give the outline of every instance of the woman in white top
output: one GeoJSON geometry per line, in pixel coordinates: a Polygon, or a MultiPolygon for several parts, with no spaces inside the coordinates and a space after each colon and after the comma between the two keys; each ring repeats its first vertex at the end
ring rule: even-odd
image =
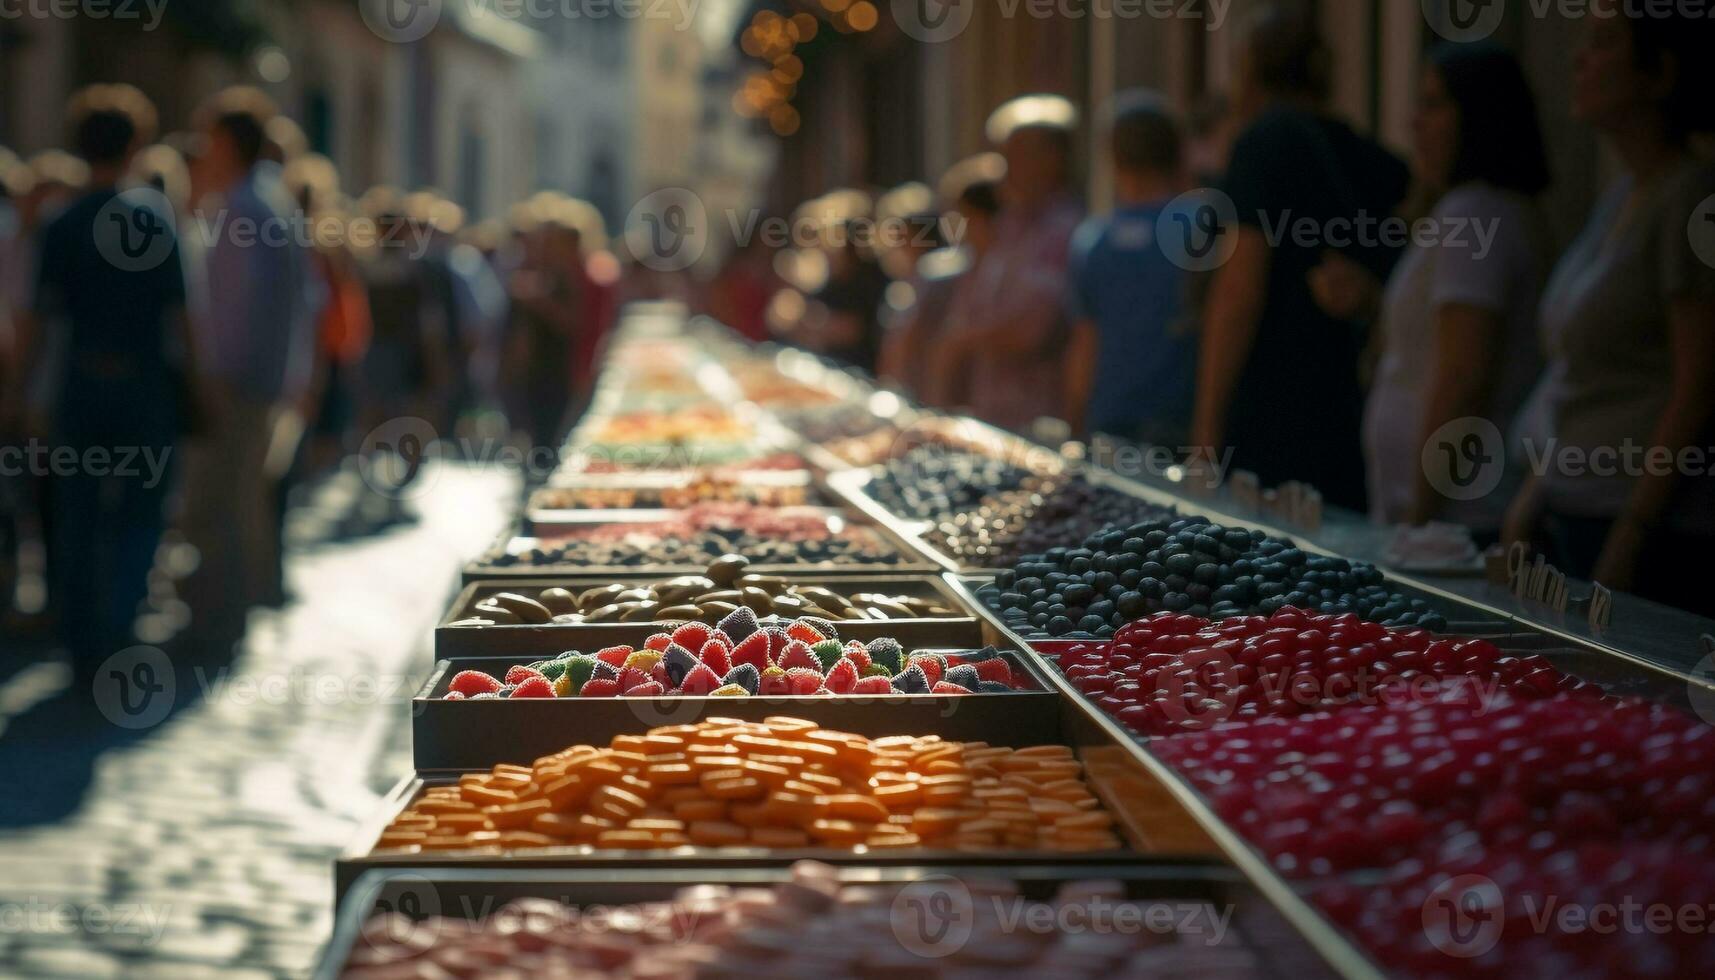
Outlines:
{"type": "Polygon", "coordinates": [[[1381,355],[1366,406],[1363,433],[1372,517],[1385,525],[1416,525],[1439,519],[1466,525],[1480,541],[1496,539],[1515,481],[1494,480],[1506,470],[1495,434],[1507,431],[1542,367],[1534,317],[1545,266],[1542,226],[1534,201],[1550,180],[1534,97],[1515,57],[1497,45],[1447,45],[1431,51],[1422,74],[1414,131],[1413,173],[1419,206],[1410,246],[1382,290],[1334,255],[1312,274],[1312,285],[1322,305],[1360,312],[1365,304],[1378,307],[1381,355]]]}
{"type": "Polygon", "coordinates": [[[1571,93],[1575,116],[1596,130],[1621,172],[1593,210],[1584,231],[1562,257],[1545,290],[1541,314],[1554,383],[1548,394],[1549,440],[1531,449],[1532,477],[1515,499],[1505,536],[1544,546],[1564,572],[1673,605],[1715,616],[1715,593],[1708,588],[1707,553],[1715,541],[1715,352],[1715,169],[1695,153],[1694,137],[1715,131],[1715,22],[1702,13],[1640,10],[1616,0],[1597,0],[1575,56],[1571,93]]]}

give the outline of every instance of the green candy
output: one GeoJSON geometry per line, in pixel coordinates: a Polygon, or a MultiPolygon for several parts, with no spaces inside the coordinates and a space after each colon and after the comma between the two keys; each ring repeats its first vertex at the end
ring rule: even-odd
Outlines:
{"type": "Polygon", "coordinates": [[[568,661],[554,660],[540,663],[532,666],[550,681],[556,680],[567,671],[568,661]]]}
{"type": "Polygon", "coordinates": [[[873,663],[864,670],[863,677],[870,677],[877,676],[891,678],[892,674],[884,665],[877,663],[873,663]]]}
{"type": "Polygon", "coordinates": [[[563,671],[570,679],[570,686],[574,691],[581,690],[584,684],[590,680],[598,662],[593,656],[577,654],[563,660],[563,671]]]}
{"type": "Polygon", "coordinates": [[[890,638],[879,638],[868,643],[866,648],[873,663],[887,667],[889,676],[897,672],[902,668],[903,648],[897,640],[890,638]]]}
{"type": "Polygon", "coordinates": [[[819,662],[824,673],[832,669],[844,655],[844,646],[837,640],[825,640],[814,645],[810,650],[819,662]]]}

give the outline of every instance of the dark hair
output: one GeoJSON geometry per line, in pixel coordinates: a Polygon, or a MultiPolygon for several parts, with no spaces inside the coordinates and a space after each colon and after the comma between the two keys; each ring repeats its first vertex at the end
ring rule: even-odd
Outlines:
{"type": "Polygon", "coordinates": [[[1182,137],[1178,123],[1163,98],[1145,89],[1123,93],[1116,102],[1112,115],[1110,139],[1115,163],[1120,170],[1135,173],[1172,173],[1178,170],[1182,162],[1182,137]]]}
{"type": "Polygon", "coordinates": [[[1665,13],[1624,4],[1620,8],[1626,13],[1631,29],[1634,58],[1639,67],[1648,71],[1660,71],[1667,59],[1672,58],[1676,73],[1673,87],[1660,105],[1670,140],[1682,144],[1693,135],[1715,131],[1715,107],[1709,95],[1715,88],[1715,24],[1707,15],[1684,12],[1665,13]]]}
{"type": "Polygon", "coordinates": [[[154,136],[155,108],[139,90],[127,85],[95,84],[73,94],[68,110],[71,126],[71,145],[78,156],[91,165],[122,164],[129,152],[154,136]]]}
{"type": "Polygon", "coordinates": [[[1468,44],[1442,44],[1429,52],[1429,63],[1439,75],[1460,115],[1458,145],[1448,182],[1450,187],[1477,180],[1532,196],[1541,193],[1550,183],[1549,163],[1534,96],[1518,60],[1504,48],[1488,42],[1468,44]]]}
{"type": "Polygon", "coordinates": [[[242,163],[247,166],[254,164],[261,157],[266,139],[265,123],[254,112],[240,109],[222,112],[215,117],[212,125],[215,130],[225,133],[232,141],[242,163]]]}
{"type": "Polygon", "coordinates": [[[1326,101],[1331,88],[1332,56],[1313,19],[1297,5],[1282,5],[1264,7],[1251,21],[1246,39],[1246,48],[1257,83],[1268,96],[1308,96],[1319,103],[1326,101]]]}
{"type": "Polygon", "coordinates": [[[989,180],[976,180],[968,184],[960,192],[956,202],[960,205],[990,216],[997,214],[1001,210],[997,183],[989,180]]]}
{"type": "Polygon", "coordinates": [[[278,112],[272,99],[260,90],[246,86],[235,86],[216,93],[199,108],[198,116],[210,130],[225,134],[232,142],[242,164],[247,167],[256,163],[269,149],[268,127],[278,112]]]}

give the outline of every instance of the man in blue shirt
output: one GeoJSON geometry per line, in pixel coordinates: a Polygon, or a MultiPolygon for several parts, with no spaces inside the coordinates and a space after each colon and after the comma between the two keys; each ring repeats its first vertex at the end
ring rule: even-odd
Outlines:
{"type": "Polygon", "coordinates": [[[1072,419],[1075,431],[1100,432],[1133,441],[1171,447],[1184,446],[1192,406],[1197,348],[1186,306],[1187,274],[1156,245],[1156,223],[1167,204],[1185,188],[1180,128],[1159,96],[1141,90],[1120,95],[1113,112],[1110,139],[1117,207],[1112,214],[1087,220],[1078,230],[1072,242],[1069,293],[1070,318],[1075,325],[1067,361],[1068,405],[1084,417],[1072,419]]]}
{"type": "Polygon", "coordinates": [[[267,124],[275,109],[261,92],[240,88],[220,93],[204,110],[204,149],[197,163],[206,271],[206,309],[199,322],[210,381],[210,409],[202,439],[189,456],[186,505],[186,533],[203,560],[190,587],[191,603],[204,639],[217,646],[242,634],[246,612],[258,604],[278,604],[281,594],[276,494],[290,456],[291,420],[312,375],[314,306],[301,221],[277,163],[265,158],[267,124]]]}

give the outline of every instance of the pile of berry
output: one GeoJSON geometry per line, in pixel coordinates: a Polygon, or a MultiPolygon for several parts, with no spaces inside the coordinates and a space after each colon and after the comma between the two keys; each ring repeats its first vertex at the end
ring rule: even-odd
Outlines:
{"type": "Polygon", "coordinates": [[[983,597],[1016,631],[1034,637],[1106,638],[1129,622],[1162,611],[1219,619],[1259,613],[1270,614],[1289,606],[1325,613],[1356,613],[1360,618],[1390,626],[1445,630],[1447,621],[1424,602],[1388,592],[1381,572],[1370,564],[1308,554],[1286,540],[1269,537],[1261,531],[1219,526],[1199,517],[1138,523],[1092,535],[1078,548],[1055,548],[1026,558],[998,576],[995,587],[983,589],[983,597]]]}
{"type": "Polygon", "coordinates": [[[1028,471],[1003,460],[977,453],[949,449],[939,445],[925,445],[916,447],[876,468],[866,491],[890,511],[907,519],[936,521],[975,509],[990,494],[1019,489],[1031,475],[1028,471]]]}
{"type": "Polygon", "coordinates": [[[614,646],[589,655],[571,651],[557,658],[511,667],[503,680],[479,671],[463,671],[451,680],[445,699],[593,697],[866,695],[1002,693],[1026,687],[1027,678],[1014,672],[1006,656],[992,647],[975,653],[907,653],[893,638],[841,642],[832,624],[806,617],[784,625],[762,625],[749,608],[741,608],[715,627],[691,622],[650,637],[641,648],[614,646]]]}
{"type": "Polygon", "coordinates": [[[1508,655],[1488,641],[1438,638],[1422,630],[1398,630],[1362,621],[1354,614],[1314,615],[1288,607],[1269,617],[1238,617],[1215,623],[1199,617],[1162,613],[1119,629],[1111,643],[1077,643],[1059,653],[1059,665],[1072,685],[1132,731],[1149,736],[1201,730],[1222,722],[1304,714],[1344,706],[1458,698],[1490,703],[1503,694],[1522,699],[1544,698],[1560,692],[1601,696],[1599,687],[1560,672],[1541,657],[1508,655]]]}

